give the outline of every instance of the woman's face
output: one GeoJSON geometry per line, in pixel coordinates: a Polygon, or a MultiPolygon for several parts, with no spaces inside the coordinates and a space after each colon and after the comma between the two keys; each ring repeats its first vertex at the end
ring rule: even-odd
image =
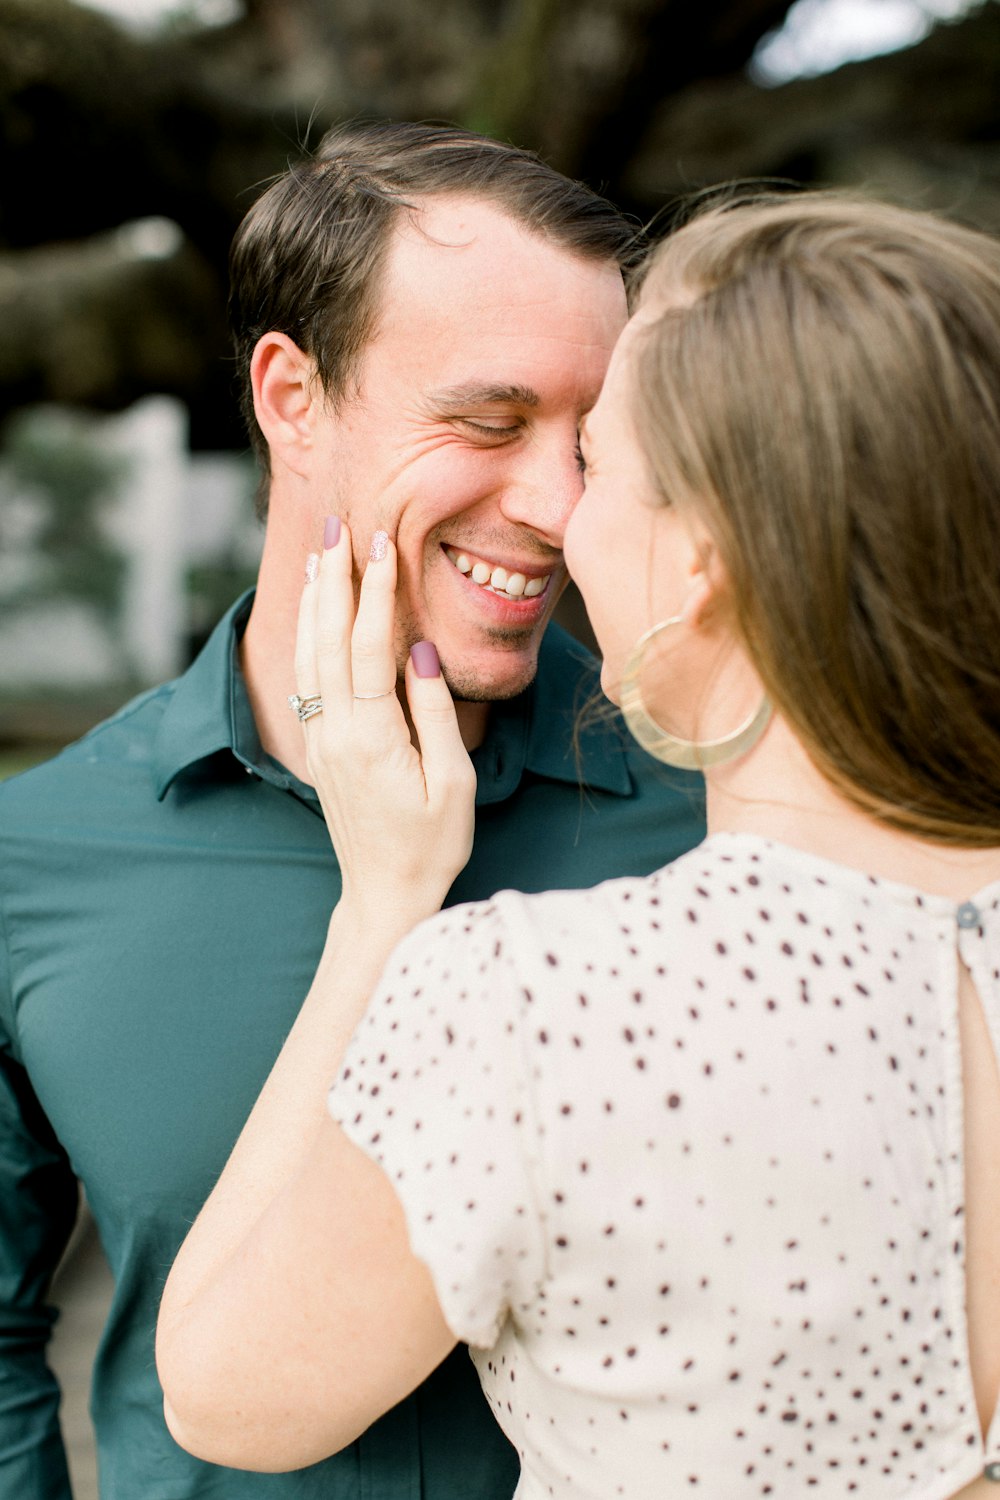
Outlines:
{"type": "Polygon", "coordinates": [[[640,635],[656,622],[681,611],[702,565],[691,528],[657,493],[648,474],[629,411],[629,369],[641,313],[630,322],[617,343],[599,399],[581,428],[581,448],[586,465],[585,488],[565,533],[564,554],[570,573],[581,590],[603,659],[601,680],[604,692],[616,703],[625,661],[640,635]]]}

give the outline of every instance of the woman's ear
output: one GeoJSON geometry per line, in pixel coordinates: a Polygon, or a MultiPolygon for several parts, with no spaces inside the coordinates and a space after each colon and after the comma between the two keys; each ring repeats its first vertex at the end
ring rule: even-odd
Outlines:
{"type": "Polygon", "coordinates": [[[699,548],[697,560],[692,564],[690,582],[680,613],[685,622],[696,627],[706,624],[718,608],[725,594],[726,574],[717,550],[712,544],[703,542],[699,548]]]}
{"type": "Polygon", "coordinates": [[[253,352],[250,369],[256,418],[270,450],[272,461],[276,458],[300,477],[308,477],[317,404],[322,398],[322,389],[317,376],[315,361],[286,335],[273,331],[262,336],[253,352]]]}

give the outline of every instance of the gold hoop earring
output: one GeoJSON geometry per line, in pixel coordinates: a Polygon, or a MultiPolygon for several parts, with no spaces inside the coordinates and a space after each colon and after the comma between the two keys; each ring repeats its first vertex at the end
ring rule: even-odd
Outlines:
{"type": "Polygon", "coordinates": [[[673,735],[654,720],[644,705],[639,678],[646,647],[660,632],[684,622],[683,616],[678,615],[659,622],[642,635],[627,660],[620,689],[621,710],[629,731],[644,750],[663,763],[679,769],[701,770],[722,764],[744,754],[757,743],[772,718],[772,706],[766,694],[756,710],[736,730],[718,739],[702,741],[687,740],[673,735]]]}

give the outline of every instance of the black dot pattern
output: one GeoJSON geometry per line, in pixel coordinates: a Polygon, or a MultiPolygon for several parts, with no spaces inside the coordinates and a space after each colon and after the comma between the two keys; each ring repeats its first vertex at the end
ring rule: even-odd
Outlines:
{"type": "Polygon", "coordinates": [[[520,1497],[782,1496],[819,1495],[944,1500],[1000,1458],[1000,1419],[983,1445],[970,1378],[964,1317],[963,1160],[956,951],[969,967],[1000,1046],[1000,884],[965,905],[960,923],[954,904],[748,835],[718,835],[656,876],[528,897],[511,892],[427,922],[396,951],[331,1093],[331,1112],[387,1172],[405,1208],[414,1252],[429,1265],[448,1326],[470,1346],[492,1410],[522,1457],[520,1497]]]}

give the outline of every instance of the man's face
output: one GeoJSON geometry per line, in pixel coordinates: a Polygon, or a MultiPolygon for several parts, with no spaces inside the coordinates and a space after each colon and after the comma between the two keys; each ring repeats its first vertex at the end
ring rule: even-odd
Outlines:
{"type": "Polygon", "coordinates": [[[583,487],[576,442],[579,420],[595,401],[627,309],[622,281],[615,266],[583,260],[529,234],[491,206],[475,199],[429,199],[417,214],[402,218],[389,251],[375,336],[362,356],[358,392],[324,415],[317,433],[319,503],[349,521],[360,572],[373,530],[385,528],[398,547],[397,657],[401,668],[412,642],[426,638],[436,643],[448,683],[459,698],[494,700],[518,693],[533,678],[540,637],[567,579],[561,552],[564,528],[583,487]]]}

